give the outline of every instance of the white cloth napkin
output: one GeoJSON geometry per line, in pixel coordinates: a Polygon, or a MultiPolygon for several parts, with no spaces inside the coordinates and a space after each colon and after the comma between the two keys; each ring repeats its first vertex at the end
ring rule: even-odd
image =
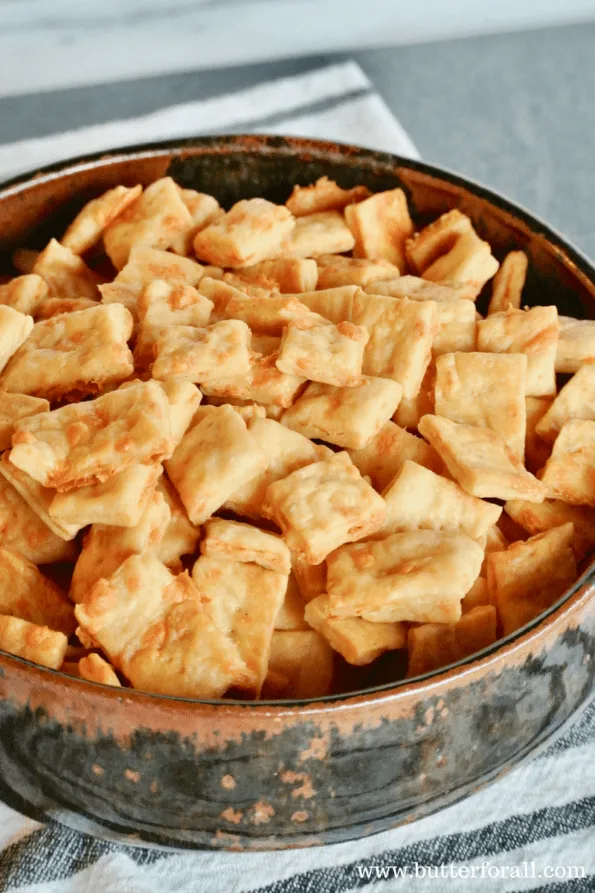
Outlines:
{"type": "MultiPolygon", "coordinates": [[[[595,708],[592,704],[571,730],[545,753],[482,792],[419,822],[362,840],[315,849],[269,853],[183,853],[135,848],[99,841],[55,823],[42,826],[0,804],[0,893],[185,893],[344,893],[356,889],[429,893],[459,893],[478,888],[487,893],[534,891],[580,893],[595,889],[595,708]]],[[[334,139],[418,158],[416,148],[357,65],[346,63],[251,88],[233,95],[171,107],[133,120],[119,121],[0,147],[0,178],[73,156],[129,144],[208,132],[261,131],[334,139]]]]}

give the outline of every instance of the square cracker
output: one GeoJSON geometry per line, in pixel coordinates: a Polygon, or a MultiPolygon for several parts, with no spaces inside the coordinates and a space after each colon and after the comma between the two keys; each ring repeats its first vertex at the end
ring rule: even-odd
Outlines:
{"type": "Polygon", "coordinates": [[[398,298],[407,298],[420,301],[431,300],[439,303],[460,300],[468,300],[468,287],[453,282],[447,285],[435,283],[416,276],[405,275],[395,279],[376,282],[363,288],[367,293],[398,298]]]}
{"type": "Polygon", "coordinates": [[[370,196],[370,191],[364,186],[357,186],[350,189],[343,189],[334,181],[323,175],[315,183],[307,186],[294,185],[292,193],[285,203],[288,208],[295,217],[299,217],[319,212],[333,210],[342,210],[345,206],[362,200],[370,196]]]}
{"type": "Polygon", "coordinates": [[[72,604],[55,583],[45,577],[32,562],[21,555],[0,547],[0,614],[19,617],[24,620],[62,632],[66,635],[71,635],[76,627],[72,604]]]}
{"type": "Polygon", "coordinates": [[[26,315],[35,316],[40,305],[46,297],[48,290],[47,284],[38,274],[29,274],[14,278],[8,282],[0,285],[0,304],[8,306],[17,311],[26,315]]]}
{"type": "Polygon", "coordinates": [[[460,236],[449,251],[440,257],[424,270],[423,277],[429,280],[445,284],[454,283],[465,284],[468,288],[466,295],[473,300],[478,296],[486,282],[497,272],[499,265],[497,260],[493,257],[489,243],[481,240],[473,230],[460,236]]]}
{"type": "Polygon", "coordinates": [[[32,273],[41,276],[48,286],[48,297],[70,298],[77,297],[98,298],[98,285],[102,281],[100,276],[89,268],[79,256],[52,238],[45,249],[38,255],[32,269],[32,273]]]}
{"type": "Polygon", "coordinates": [[[239,686],[255,696],[259,696],[267,672],[270,647],[276,617],[283,603],[288,579],[288,573],[279,573],[254,563],[239,562],[216,556],[203,555],[194,564],[192,578],[201,595],[209,601],[209,611],[217,627],[234,642],[250,673],[250,680],[239,686]]]}
{"type": "Polygon", "coordinates": [[[308,603],[305,610],[305,617],[308,623],[326,639],[334,650],[340,653],[348,663],[357,666],[367,665],[388,651],[404,648],[406,644],[406,629],[403,623],[373,623],[358,617],[339,619],[332,617],[330,610],[330,600],[328,595],[322,594],[308,603]]]}
{"type": "Polygon", "coordinates": [[[250,359],[250,368],[248,374],[227,378],[222,378],[209,382],[201,381],[201,389],[205,395],[219,399],[252,401],[267,406],[267,416],[271,407],[279,407],[283,409],[291,406],[306,381],[304,377],[282,373],[276,368],[277,352],[263,356],[254,352],[250,359]]]}
{"type": "Polygon", "coordinates": [[[414,398],[419,392],[424,375],[431,359],[432,345],[436,329],[436,304],[430,301],[422,302],[369,295],[361,293],[354,297],[352,323],[368,328],[370,338],[364,353],[363,372],[368,375],[390,378],[400,383],[403,389],[403,397],[407,399],[414,398]]]}
{"type": "Polygon", "coordinates": [[[213,308],[213,303],[193,287],[185,283],[170,282],[160,279],[155,279],[143,289],[138,298],[138,317],[144,325],[155,326],[194,326],[201,327],[207,325],[213,308]]]}
{"type": "Polygon", "coordinates": [[[0,392],[0,451],[10,449],[14,425],[19,420],[43,412],[48,412],[50,407],[49,402],[45,399],[28,396],[20,393],[12,393],[0,392]]]}
{"type": "Polygon", "coordinates": [[[277,287],[281,293],[311,292],[316,288],[318,277],[318,268],[315,260],[298,257],[282,257],[277,259],[263,261],[249,267],[242,268],[239,272],[240,279],[253,284],[277,287]]]}
{"type": "Polygon", "coordinates": [[[4,369],[11,358],[27,340],[33,328],[33,318],[4,305],[0,305],[0,372],[4,369]]]}
{"type": "Polygon", "coordinates": [[[536,431],[537,425],[552,404],[552,398],[525,397],[526,409],[525,465],[529,471],[536,474],[543,468],[551,453],[551,445],[545,442],[536,431]]]}
{"type": "Polygon", "coordinates": [[[134,554],[150,553],[161,559],[162,545],[172,518],[171,511],[162,491],[153,490],[149,495],[142,514],[137,524],[131,527],[121,527],[93,524],[84,536],[82,549],[74,568],[70,589],[70,597],[76,603],[80,603],[98,580],[102,578],[109,578],[126,559],[134,554]]]}
{"type": "Polygon", "coordinates": [[[554,444],[552,453],[545,466],[542,476],[542,482],[546,487],[548,496],[573,505],[595,505],[595,420],[569,419],[564,424],[554,444]]]}
{"type": "Polygon", "coordinates": [[[309,439],[271,419],[257,419],[250,423],[249,430],[268,460],[266,467],[249,481],[232,493],[223,506],[239,515],[257,519],[262,516],[261,511],[267,487],[272,483],[285,477],[294,471],[320,459],[319,450],[309,439]]]}
{"type": "Polygon", "coordinates": [[[303,376],[307,379],[339,387],[360,385],[364,350],[369,338],[366,328],[347,322],[342,322],[337,325],[313,325],[297,322],[290,323],[284,331],[279,354],[276,365],[281,372],[303,376]]]}
{"type": "Polygon", "coordinates": [[[149,381],[109,393],[92,401],[67,406],[21,420],[16,423],[10,462],[46,487],[53,487],[61,491],[104,481],[114,474],[136,463],[150,464],[161,460],[171,449],[170,408],[165,394],[158,382],[149,381]]]}
{"type": "Polygon", "coordinates": [[[469,300],[458,300],[436,302],[436,329],[432,346],[432,356],[436,357],[446,353],[474,351],[476,346],[476,326],[477,322],[475,305],[469,300]]]}
{"type": "Polygon", "coordinates": [[[6,451],[0,458],[0,473],[15,489],[41,521],[58,537],[65,541],[71,541],[83,526],[77,523],[72,525],[61,525],[50,516],[49,508],[56,494],[54,489],[47,488],[24,472],[20,470],[10,462],[10,451],[6,451]]]}
{"type": "Polygon", "coordinates": [[[262,512],[279,526],[290,549],[311,564],[319,564],[332,551],[344,543],[351,542],[372,534],[383,523],[386,513],[385,502],[360,475],[345,453],[338,453],[324,461],[313,463],[268,486],[262,512]]]}
{"type": "Polygon", "coordinates": [[[180,196],[178,187],[170,177],[164,177],[147,186],[142,194],[109,224],[103,232],[103,239],[106,252],[116,269],[120,270],[126,265],[133,247],[142,245],[159,249],[167,249],[177,237],[187,230],[192,224],[191,214],[180,196]]]}
{"type": "Polygon", "coordinates": [[[169,477],[176,488],[192,522],[199,525],[207,520],[240,487],[265,469],[267,465],[267,457],[238,414],[229,406],[207,407],[209,411],[187,432],[166,466],[169,477]]]}
{"type": "Polygon", "coordinates": [[[150,496],[162,471],[161,465],[149,465],[135,464],[114,475],[104,482],[56,494],[49,507],[49,515],[61,526],[98,524],[113,525],[119,527],[131,527],[137,524],[146,508],[150,496]]]}
{"type": "Polygon", "coordinates": [[[98,393],[106,386],[122,381],[134,371],[133,357],[127,343],[132,334],[133,320],[127,309],[121,305],[115,304],[108,306],[98,305],[90,309],[61,315],[36,323],[28,338],[6,367],[0,377],[0,387],[11,392],[20,392],[55,400],[98,393]]]}
{"type": "Polygon", "coordinates": [[[453,624],[423,624],[409,630],[407,643],[409,655],[407,678],[411,678],[431,672],[462,660],[495,643],[497,639],[497,616],[495,608],[490,605],[481,605],[473,608],[453,624]]]}
{"type": "Polygon", "coordinates": [[[472,539],[462,534],[419,530],[395,534],[377,542],[356,543],[339,549],[327,558],[328,576],[327,580],[331,616],[338,618],[359,617],[375,622],[456,622],[461,614],[461,601],[479,574],[483,558],[483,549],[472,539]]]}
{"type": "Polygon", "coordinates": [[[486,319],[478,321],[478,350],[496,353],[526,353],[528,362],[526,392],[527,396],[547,396],[556,394],[555,363],[559,330],[557,310],[556,306],[539,306],[526,310],[510,309],[500,313],[494,313],[486,319]]]}
{"type": "Polygon", "coordinates": [[[460,236],[473,231],[471,220],[457,209],[453,209],[445,213],[408,239],[405,248],[408,265],[414,272],[420,275],[435,261],[444,254],[448,253],[460,236]]]}
{"type": "Polygon", "coordinates": [[[170,519],[163,535],[155,550],[156,556],[168,567],[181,570],[180,558],[194,552],[200,536],[200,528],[192,523],[189,519],[185,508],[176,491],[163,475],[159,480],[157,486],[157,492],[163,496],[170,511],[170,519]]]}
{"type": "Polygon", "coordinates": [[[62,666],[68,642],[67,636],[60,632],[11,616],[0,615],[0,649],[35,663],[57,670],[62,666]]]}
{"type": "Polygon", "coordinates": [[[138,199],[142,192],[142,186],[138,184],[130,189],[120,184],[87,203],[69,225],[61,240],[61,244],[77,255],[81,255],[91,248],[98,242],[106,228],[133,203],[138,199]]]}
{"type": "Polygon", "coordinates": [[[519,498],[534,502],[542,502],[546,495],[546,487],[526,470],[521,462],[495,433],[487,428],[460,424],[438,416],[426,415],[419,422],[419,431],[437,451],[452,476],[468,494],[484,498],[509,499],[519,498]]]}
{"type": "Polygon", "coordinates": [[[250,371],[250,330],[246,324],[239,320],[232,319],[220,321],[204,328],[188,326],[174,326],[160,330],[155,346],[155,361],[153,365],[153,378],[164,380],[177,376],[186,378],[197,383],[207,383],[234,376],[246,376],[250,371]]]}
{"type": "Polygon", "coordinates": [[[205,535],[201,543],[201,555],[216,557],[242,563],[253,563],[280,574],[288,575],[291,569],[290,552],[283,540],[277,535],[262,530],[249,524],[220,519],[212,519],[205,524],[205,535]]]}
{"type": "Polygon", "coordinates": [[[496,607],[503,635],[507,635],[525,625],[553,605],[556,601],[574,581],[577,575],[576,562],[571,546],[573,538],[573,523],[567,523],[532,537],[525,542],[515,542],[507,550],[490,554],[487,559],[487,577],[490,602],[496,607]]]}
{"type": "Polygon", "coordinates": [[[303,394],[282,416],[281,423],[307,437],[321,440],[354,450],[361,449],[374,437],[394,413],[401,397],[401,387],[397,382],[386,379],[363,376],[359,385],[341,388],[315,382],[310,383],[303,394]]]}
{"type": "Polygon", "coordinates": [[[521,309],[522,291],[524,286],[528,264],[527,255],[522,251],[511,251],[506,256],[494,278],[492,293],[488,309],[488,315],[506,310],[510,308],[521,309]]]}
{"type": "Polygon", "coordinates": [[[152,554],[130,556],[108,580],[100,579],[74,611],[86,637],[97,643],[105,652],[114,666],[126,676],[135,688],[166,695],[215,698],[222,696],[230,686],[241,684],[251,676],[232,639],[219,629],[212,618],[209,605],[203,599],[186,572],[175,577],[152,554]]]}
{"type": "Polygon", "coordinates": [[[334,653],[324,637],[314,630],[291,630],[275,631],[272,636],[268,671],[262,693],[263,698],[282,698],[297,699],[320,698],[330,693],[334,666],[334,653]]]}
{"type": "Polygon", "coordinates": [[[236,202],[225,215],[199,232],[194,241],[194,249],[198,258],[214,265],[233,268],[253,265],[263,260],[279,256],[283,243],[291,236],[296,222],[287,207],[276,205],[262,198],[254,198],[236,202]]]}
{"type": "Polygon", "coordinates": [[[439,473],[443,468],[443,463],[434,449],[421,438],[411,434],[391,421],[388,421],[363,449],[349,451],[350,457],[362,475],[370,478],[372,484],[377,491],[383,492],[401,470],[405,461],[409,460],[439,473]]]}
{"type": "Polygon", "coordinates": [[[320,255],[344,253],[351,250],[355,244],[354,236],[344,220],[343,215],[336,211],[331,210],[307,215],[299,218],[284,248],[288,255],[303,258],[313,258],[320,255]]]}
{"type": "Polygon", "coordinates": [[[300,321],[324,324],[325,320],[313,312],[295,297],[291,296],[272,296],[266,299],[245,295],[238,294],[231,297],[227,303],[222,314],[224,317],[244,321],[254,333],[278,336],[282,334],[283,328],[293,321],[300,321]]]}
{"type": "Polygon", "coordinates": [[[193,244],[197,233],[224,215],[224,211],[220,207],[218,202],[213,196],[190,189],[184,189],[178,186],[179,195],[191,215],[191,224],[174,238],[170,245],[170,249],[177,254],[189,256],[193,253],[193,244]]]}
{"type": "Polygon", "coordinates": [[[595,421],[595,364],[588,364],[581,367],[562,388],[547,410],[535,426],[536,433],[548,443],[554,442],[566,421],[570,419],[582,419],[595,421]]]}
{"type": "Polygon", "coordinates": [[[559,337],[556,354],[555,368],[557,373],[574,373],[585,363],[595,362],[595,320],[570,318],[572,317],[559,316],[559,337]]]}
{"type": "Polygon", "coordinates": [[[317,288],[325,290],[344,286],[355,285],[363,288],[375,282],[399,277],[399,268],[388,261],[381,258],[371,260],[360,258],[354,258],[331,254],[317,256],[318,274],[318,281],[317,288]]]}
{"type": "Polygon", "coordinates": [[[405,242],[413,234],[413,224],[410,216],[404,191],[399,188],[378,193],[360,202],[345,207],[345,219],[355,238],[354,256],[375,259],[382,258],[396,265],[403,272],[405,268],[405,242]]]}
{"type": "Polygon", "coordinates": [[[526,421],[525,389],[527,370],[527,357],[522,354],[490,354],[474,352],[464,353],[448,353],[436,359],[436,379],[434,395],[435,414],[459,423],[488,428],[497,434],[520,461],[524,460],[526,421]]]}
{"type": "Polygon", "coordinates": [[[573,538],[570,544],[578,562],[595,548],[595,510],[582,506],[573,506],[558,500],[546,499],[542,504],[529,503],[521,500],[511,500],[507,501],[504,508],[508,516],[532,535],[544,532],[571,522],[574,526],[573,538]]]}
{"type": "Polygon", "coordinates": [[[352,312],[354,296],[358,291],[358,285],[346,285],[337,287],[308,292],[293,296],[312,311],[319,314],[327,320],[335,324],[352,320],[352,312]]]}
{"type": "Polygon", "coordinates": [[[47,564],[59,561],[73,560],[76,554],[73,543],[65,541],[50,529],[19,493],[17,489],[2,475],[0,475],[0,547],[17,552],[35,564],[47,564]]]}
{"type": "Polygon", "coordinates": [[[407,460],[394,480],[383,494],[387,507],[387,515],[382,527],[373,535],[376,540],[394,533],[421,529],[461,533],[474,539],[479,540],[486,535],[489,528],[497,522],[502,511],[501,507],[484,501],[467,493],[454,481],[448,480],[414,462],[407,460]]]}

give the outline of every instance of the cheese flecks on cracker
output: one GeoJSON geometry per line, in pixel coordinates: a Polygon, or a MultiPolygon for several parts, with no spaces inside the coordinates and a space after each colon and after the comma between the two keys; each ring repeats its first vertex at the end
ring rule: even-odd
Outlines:
{"type": "Polygon", "coordinates": [[[260,198],[239,201],[222,217],[199,232],[194,239],[194,249],[199,259],[218,266],[235,268],[252,265],[266,259],[274,258],[282,253],[282,245],[295,229],[295,220],[287,208],[272,203],[260,198]]]}
{"type": "Polygon", "coordinates": [[[354,248],[355,242],[354,236],[340,213],[331,210],[303,216],[296,220],[295,227],[283,249],[291,256],[309,258],[327,254],[337,254],[349,251],[354,248]]]}
{"type": "Polygon", "coordinates": [[[349,205],[345,208],[345,219],[355,238],[354,256],[373,259],[382,258],[392,263],[402,271],[405,267],[405,242],[413,232],[413,225],[408,208],[405,193],[400,188],[376,194],[360,202],[349,205]]]}
{"type": "Polygon", "coordinates": [[[116,186],[86,204],[68,227],[61,240],[61,244],[77,255],[83,254],[95,245],[101,237],[104,231],[126,208],[137,200],[143,191],[140,184],[131,188],[116,186]]]}
{"type": "Polygon", "coordinates": [[[162,330],[156,340],[155,351],[156,358],[153,367],[153,377],[164,380],[177,376],[183,377],[198,383],[216,381],[228,377],[246,375],[250,370],[250,330],[244,322],[230,319],[219,322],[205,328],[186,326],[175,326],[162,330]]]}
{"type": "Polygon", "coordinates": [[[35,564],[47,564],[55,562],[74,560],[76,553],[73,543],[67,542],[53,531],[33,509],[18,491],[4,476],[0,474],[0,547],[16,552],[35,564]]]}
{"type": "Polygon", "coordinates": [[[0,392],[0,450],[10,449],[15,423],[21,419],[43,412],[49,412],[50,404],[46,399],[29,396],[21,393],[12,393],[0,392]]]}
{"type": "Polygon", "coordinates": [[[0,458],[0,473],[25,501],[30,508],[47,527],[58,537],[67,542],[72,541],[82,526],[78,521],[74,524],[68,525],[60,523],[49,514],[49,509],[56,494],[56,489],[47,488],[11,463],[10,458],[11,451],[7,450],[0,458]]]}
{"type": "Polygon", "coordinates": [[[36,315],[48,292],[48,285],[38,274],[27,274],[15,278],[6,283],[0,285],[0,304],[5,305],[23,314],[32,316],[36,315]]]}
{"type": "Polygon", "coordinates": [[[205,524],[205,536],[201,543],[201,554],[211,557],[218,557],[244,563],[252,563],[281,574],[289,574],[291,569],[291,557],[289,549],[281,537],[248,524],[220,519],[212,519],[205,524]]]}
{"type": "Polygon", "coordinates": [[[56,630],[68,635],[75,631],[75,623],[72,604],[56,585],[42,574],[35,565],[20,554],[0,547],[0,614],[14,616],[30,622],[56,630]]]}
{"type": "Polygon", "coordinates": [[[315,598],[306,605],[305,616],[309,624],[327,639],[332,648],[343,656],[347,662],[356,666],[362,666],[370,663],[386,652],[403,648],[406,643],[406,627],[401,623],[373,623],[358,617],[350,617],[342,619],[333,618],[330,609],[330,600],[328,595],[324,594],[315,598]]]}
{"type": "Polygon", "coordinates": [[[368,476],[375,489],[380,492],[386,489],[401,470],[406,461],[410,460],[438,473],[443,469],[443,464],[437,453],[425,440],[408,432],[389,420],[380,430],[363,448],[356,450],[349,450],[350,457],[363,476],[368,476]]]}
{"type": "Polygon", "coordinates": [[[316,287],[318,278],[318,268],[315,260],[311,258],[291,257],[284,257],[276,259],[263,261],[249,267],[243,267],[238,272],[239,277],[249,284],[272,288],[278,288],[282,294],[289,294],[313,291],[316,287]]]}
{"type": "Polygon", "coordinates": [[[79,256],[52,238],[45,249],[40,253],[36,259],[31,272],[39,276],[46,282],[48,289],[48,297],[70,298],[83,297],[98,299],[98,286],[102,280],[79,256]]]}
{"type": "Polygon", "coordinates": [[[343,322],[336,325],[310,325],[306,323],[295,322],[289,324],[284,331],[276,366],[281,372],[303,376],[310,380],[341,387],[353,386],[360,383],[364,351],[369,337],[366,328],[347,322],[343,322]]]}
{"type": "Polygon", "coordinates": [[[121,684],[112,666],[97,653],[91,653],[79,659],[78,666],[78,671],[80,678],[90,681],[121,688],[121,684]]]}
{"type": "Polygon", "coordinates": [[[0,615],[0,649],[25,659],[49,668],[58,670],[62,665],[68,642],[67,636],[63,633],[13,616],[0,615]]]}

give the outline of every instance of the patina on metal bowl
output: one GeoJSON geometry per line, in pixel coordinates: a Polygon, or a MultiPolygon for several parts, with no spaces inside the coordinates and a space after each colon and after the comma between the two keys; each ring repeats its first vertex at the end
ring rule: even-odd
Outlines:
{"type": "MultiPolygon", "coordinates": [[[[595,588],[589,568],[569,592],[539,619],[480,654],[432,675],[316,702],[247,703],[164,698],[132,690],[108,688],[63,675],[0,652],[0,798],[18,811],[40,820],[52,818],[93,834],[131,842],[190,848],[266,849],[329,843],[377,832],[435,811],[463,797],[508,770],[554,735],[591,698],[595,675],[595,588]]],[[[212,193],[224,204],[255,195],[283,202],[295,183],[308,184],[325,173],[347,188],[362,183],[374,191],[403,186],[418,223],[456,206],[469,215],[500,258],[511,248],[523,247],[531,260],[526,292],[528,303],[555,304],[567,315],[595,316],[595,269],[555,232],[506,200],[459,177],[420,163],[348,146],[260,135],[203,138],[125,150],[54,167],[0,190],[0,249],[6,252],[18,245],[45,244],[86,201],[115,184],[148,183],[168,173],[184,186],[212,193]]]]}

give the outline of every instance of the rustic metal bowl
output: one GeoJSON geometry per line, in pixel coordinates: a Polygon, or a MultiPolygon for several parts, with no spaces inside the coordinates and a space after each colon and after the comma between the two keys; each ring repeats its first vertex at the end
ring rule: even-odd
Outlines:
{"type": "MultiPolygon", "coordinates": [[[[595,679],[595,590],[591,568],[547,613],[494,647],[445,670],[413,680],[313,702],[242,703],[161,697],[126,689],[114,689],[72,678],[0,652],[0,799],[37,820],[54,819],[99,836],[131,842],[190,848],[267,849],[336,842],[376,832],[424,816],[465,796],[511,768],[554,735],[590,699],[595,679]]],[[[0,191],[0,249],[4,252],[18,245],[44,244],[84,202],[114,184],[146,183],[170,173],[180,184],[215,194],[225,205],[243,197],[262,196],[283,202],[294,183],[308,184],[325,173],[346,187],[362,183],[376,191],[402,185],[419,223],[455,206],[466,212],[500,257],[512,247],[522,247],[531,259],[526,294],[529,303],[555,304],[568,315],[595,315],[595,268],[556,233],[510,202],[459,177],[421,163],[352,147],[306,140],[259,136],[205,137],[125,150],[57,166],[10,184],[0,191]]]]}

